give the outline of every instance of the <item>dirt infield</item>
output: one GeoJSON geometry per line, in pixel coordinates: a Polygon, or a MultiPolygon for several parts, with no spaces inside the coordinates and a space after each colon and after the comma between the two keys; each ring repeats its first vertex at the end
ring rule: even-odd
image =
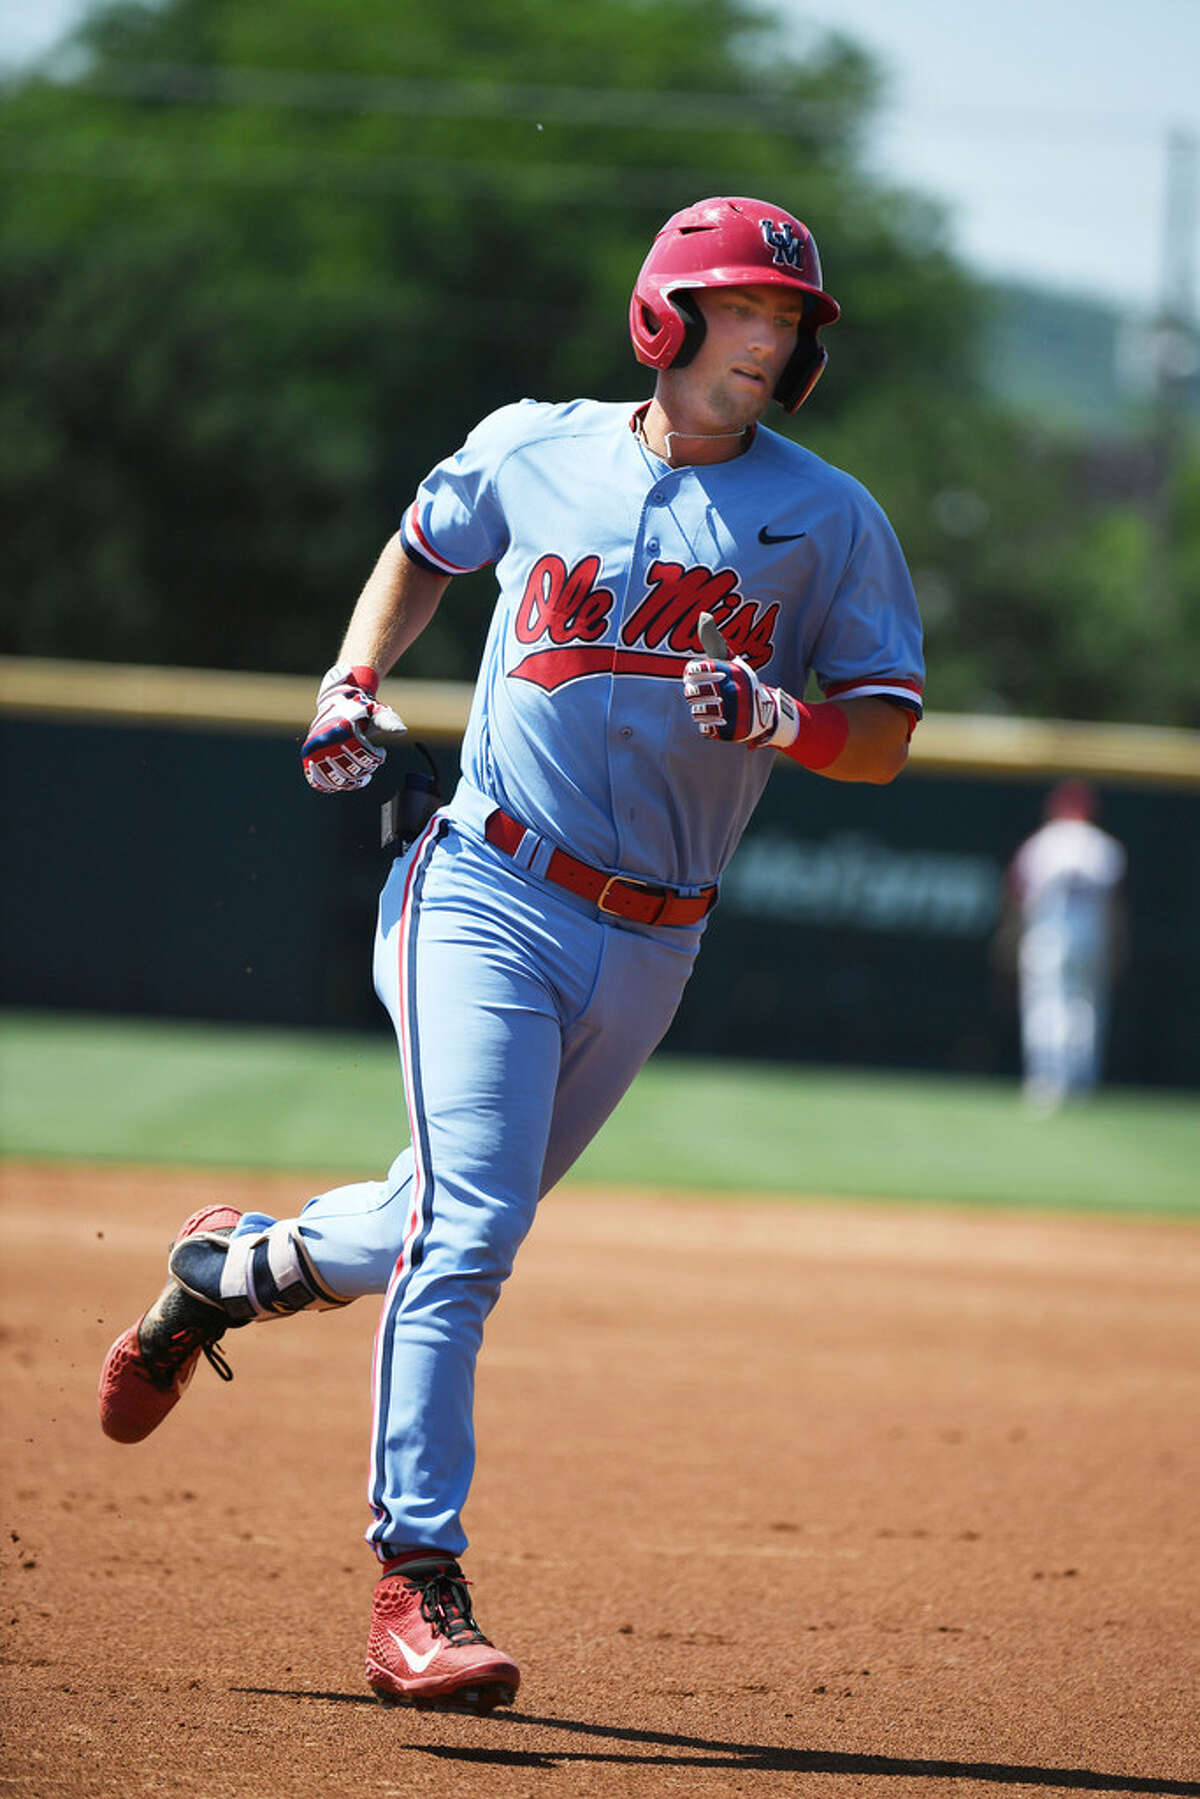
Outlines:
{"type": "Polygon", "coordinates": [[[523,1666],[516,1708],[483,1721],[380,1709],[364,1686],[361,1664],[374,1563],[363,1543],[372,1305],[240,1332],[228,1341],[237,1380],[223,1387],[203,1365],[181,1408],[141,1447],[111,1445],[95,1423],[95,1381],[106,1346],[158,1286],[166,1243],[187,1211],[214,1198],[286,1214],[308,1195],[298,1181],[7,1167],[3,1209],[5,1726],[0,1791],[20,1799],[156,1794],[195,1798],[652,1795],[980,1795],[1006,1789],[1200,1795],[1200,1231],[1182,1226],[834,1205],[692,1204],[562,1193],[547,1202],[490,1327],[479,1379],[480,1469],[467,1520],[474,1544],[466,1561],[483,1625],[523,1666]]]}

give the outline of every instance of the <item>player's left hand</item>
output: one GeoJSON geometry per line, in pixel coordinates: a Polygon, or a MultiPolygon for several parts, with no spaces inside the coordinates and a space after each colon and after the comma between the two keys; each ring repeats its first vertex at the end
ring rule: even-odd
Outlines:
{"type": "Polygon", "coordinates": [[[689,660],[683,672],[684,693],[696,725],[703,736],[757,747],[767,745],[785,747],[794,741],[799,729],[799,716],[795,701],[785,690],[762,683],[753,668],[742,656],[726,660],[704,658],[689,660]]]}
{"type": "Polygon", "coordinates": [[[375,698],[379,680],[374,670],[364,666],[348,668],[334,665],[324,677],[318,690],[316,714],[300,753],[306,782],[318,792],[332,793],[365,787],[384,760],[387,751],[371,739],[376,730],[399,736],[406,729],[396,713],[375,698]]]}

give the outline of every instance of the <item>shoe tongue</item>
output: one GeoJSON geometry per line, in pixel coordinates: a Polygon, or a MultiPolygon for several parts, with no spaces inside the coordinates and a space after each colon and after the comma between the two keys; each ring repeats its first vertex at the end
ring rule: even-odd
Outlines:
{"type": "Polygon", "coordinates": [[[420,1551],[392,1559],[384,1566],[384,1576],[403,1575],[422,1578],[438,1573],[444,1573],[455,1579],[462,1579],[462,1570],[453,1558],[435,1553],[420,1551]]]}

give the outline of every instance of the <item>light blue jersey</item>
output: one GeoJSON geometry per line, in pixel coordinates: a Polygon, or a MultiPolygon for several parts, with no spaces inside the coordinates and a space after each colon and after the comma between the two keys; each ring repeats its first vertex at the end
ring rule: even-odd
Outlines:
{"type": "Polygon", "coordinates": [[[464,780],[539,834],[597,866],[684,888],[715,882],[735,849],[775,762],[771,752],[730,753],[729,746],[698,735],[682,693],[682,668],[699,651],[698,614],[712,612],[728,643],[771,683],[802,697],[813,671],[826,698],[882,694],[919,713],[923,671],[920,624],[910,578],[893,530],[862,485],[803,448],[759,425],[746,452],[725,463],[671,468],[649,450],[635,429],[641,407],[583,401],[555,405],[526,401],[493,412],[423,483],[401,526],[405,549],[424,565],[451,575],[494,563],[499,590],[463,749],[464,780]]]}

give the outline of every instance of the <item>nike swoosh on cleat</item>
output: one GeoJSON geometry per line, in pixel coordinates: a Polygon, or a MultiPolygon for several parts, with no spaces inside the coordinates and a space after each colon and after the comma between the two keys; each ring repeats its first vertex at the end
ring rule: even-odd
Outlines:
{"type": "Polygon", "coordinates": [[[764,525],[758,532],[758,541],[765,545],[772,545],[800,539],[808,535],[805,531],[789,534],[773,534],[764,525]]]}
{"type": "Polygon", "coordinates": [[[415,1674],[420,1674],[428,1667],[438,1652],[438,1643],[434,1645],[429,1651],[421,1656],[413,1652],[403,1638],[389,1628],[388,1633],[401,1651],[411,1671],[415,1674]]]}

